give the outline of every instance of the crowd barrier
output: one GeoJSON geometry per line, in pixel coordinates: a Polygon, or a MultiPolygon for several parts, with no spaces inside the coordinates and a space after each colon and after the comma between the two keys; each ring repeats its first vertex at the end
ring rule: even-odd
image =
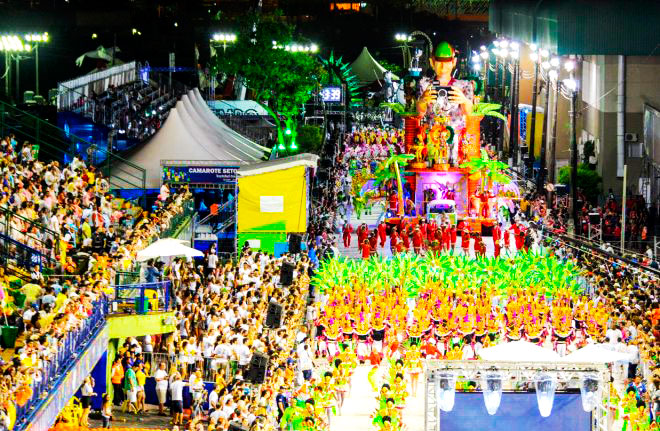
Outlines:
{"type": "Polygon", "coordinates": [[[143,352],[144,362],[150,364],[151,373],[155,372],[161,363],[166,363],[168,372],[174,368],[184,371],[185,375],[188,376],[197,370],[201,370],[203,380],[207,382],[214,382],[219,373],[227,381],[232,378],[236,373],[238,363],[234,360],[230,360],[221,358],[205,357],[202,355],[196,355],[176,354],[143,352]]]}
{"type": "MultiPolygon", "coordinates": [[[[32,380],[31,393],[25,388],[19,389],[16,394],[17,403],[16,408],[16,425],[13,429],[21,429],[30,422],[33,415],[38,412],[47,399],[47,395],[57,387],[58,383],[76,363],[79,356],[95,338],[104,327],[109,308],[108,298],[103,297],[93,303],[91,314],[85,319],[81,320],[78,328],[70,331],[60,340],[58,349],[49,360],[44,360],[32,380]]],[[[4,332],[7,327],[3,327],[4,332]]]]}
{"type": "Polygon", "coordinates": [[[145,314],[150,311],[170,311],[171,285],[171,281],[161,281],[163,282],[144,283],[124,285],[114,285],[115,296],[112,302],[112,313],[118,312],[123,313],[134,309],[137,314],[145,314]]]}

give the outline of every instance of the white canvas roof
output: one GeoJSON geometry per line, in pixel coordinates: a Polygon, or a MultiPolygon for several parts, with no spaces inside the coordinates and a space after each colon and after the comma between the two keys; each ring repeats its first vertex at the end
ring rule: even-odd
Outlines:
{"type": "Polygon", "coordinates": [[[211,111],[207,104],[202,97],[197,88],[188,92],[188,97],[193,104],[197,109],[201,117],[207,120],[212,128],[225,132],[225,135],[231,135],[237,140],[249,143],[252,147],[257,148],[263,152],[270,152],[271,148],[264,147],[257,144],[232,129],[227,125],[211,111]]]}
{"type": "MultiPolygon", "coordinates": [[[[243,137],[243,143],[239,146],[235,135],[225,130],[219,132],[211,133],[207,120],[200,118],[199,113],[180,100],[175,107],[171,109],[163,127],[148,141],[128,157],[129,161],[142,167],[146,170],[146,188],[155,188],[160,187],[162,173],[161,160],[214,161],[232,162],[237,165],[259,162],[264,156],[258,152],[257,147],[250,147],[249,143],[255,144],[243,137]]],[[[124,170],[120,164],[112,170],[119,173],[124,170]]],[[[116,184],[122,184],[121,178],[117,178],[116,184]]]]}
{"type": "MultiPolygon", "coordinates": [[[[353,73],[357,78],[360,86],[365,86],[377,80],[383,80],[386,69],[377,62],[372,56],[365,46],[358,57],[350,66],[353,73]]],[[[393,74],[392,77],[393,80],[398,80],[399,78],[393,74]]]]}

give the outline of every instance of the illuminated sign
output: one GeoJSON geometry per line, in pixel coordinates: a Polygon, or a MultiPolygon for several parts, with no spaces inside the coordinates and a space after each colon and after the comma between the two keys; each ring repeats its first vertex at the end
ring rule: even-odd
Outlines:
{"type": "Polygon", "coordinates": [[[361,8],[365,7],[367,3],[358,3],[348,2],[334,3],[334,2],[330,4],[330,10],[349,11],[355,11],[359,12],[361,8]]]}
{"type": "Polygon", "coordinates": [[[324,87],[321,91],[321,95],[323,102],[327,103],[338,102],[342,102],[342,91],[341,87],[324,87]]]}

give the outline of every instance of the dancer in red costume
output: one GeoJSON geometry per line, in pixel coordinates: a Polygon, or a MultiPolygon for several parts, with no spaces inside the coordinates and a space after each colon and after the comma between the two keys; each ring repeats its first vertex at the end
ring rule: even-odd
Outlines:
{"type": "Polygon", "coordinates": [[[362,257],[364,259],[368,259],[370,256],[370,248],[369,240],[367,239],[365,239],[361,245],[362,257]]]}
{"type": "Polygon", "coordinates": [[[461,246],[465,255],[469,255],[470,239],[470,229],[469,224],[464,222],[463,227],[461,233],[462,237],[461,238],[461,246]]]}
{"type": "Polygon", "coordinates": [[[498,258],[500,256],[501,246],[501,240],[502,234],[501,227],[501,223],[496,223],[493,228],[492,233],[493,240],[494,244],[494,257],[498,258]]]}
{"type": "Polygon", "coordinates": [[[420,253],[423,242],[423,240],[421,232],[419,226],[416,226],[412,236],[412,239],[413,249],[415,253],[420,253]]]}
{"type": "Polygon", "coordinates": [[[399,239],[399,235],[396,227],[393,227],[391,231],[390,238],[390,246],[392,254],[396,253],[398,244],[400,240],[399,239]]]}
{"type": "Polygon", "coordinates": [[[344,246],[345,248],[349,248],[351,244],[351,237],[353,230],[352,224],[351,226],[350,223],[345,223],[343,229],[342,228],[343,236],[343,240],[344,246]]]}
{"type": "Polygon", "coordinates": [[[380,240],[380,247],[384,247],[386,240],[386,236],[387,226],[385,222],[381,221],[378,226],[377,228],[378,236],[380,240]]]}
{"type": "Polygon", "coordinates": [[[508,231],[513,233],[514,237],[514,241],[516,248],[516,250],[520,250],[522,248],[523,242],[522,244],[521,231],[520,227],[514,220],[514,222],[508,230],[508,231]]]}
{"type": "Polygon", "coordinates": [[[431,222],[427,224],[426,233],[427,231],[427,238],[429,242],[431,242],[436,239],[436,235],[435,235],[438,228],[436,223],[433,219],[431,222]]]}
{"type": "Polygon", "coordinates": [[[377,253],[378,243],[377,231],[378,230],[374,229],[369,236],[368,241],[369,241],[370,251],[370,255],[374,255],[377,253]]]}
{"type": "Polygon", "coordinates": [[[442,235],[443,249],[450,251],[451,249],[451,232],[448,225],[444,224],[442,228],[442,235]]]}
{"type": "Polygon", "coordinates": [[[397,191],[392,191],[389,197],[389,209],[395,213],[397,212],[398,206],[398,196],[396,192],[397,191]]]}

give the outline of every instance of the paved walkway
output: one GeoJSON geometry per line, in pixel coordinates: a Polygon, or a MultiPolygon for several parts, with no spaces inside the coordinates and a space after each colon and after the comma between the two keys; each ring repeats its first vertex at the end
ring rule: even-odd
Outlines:
{"type": "MultiPolygon", "coordinates": [[[[345,402],[341,414],[332,417],[330,431],[369,431],[373,430],[371,415],[375,412],[377,405],[376,393],[372,389],[368,381],[367,376],[370,366],[364,365],[359,365],[354,372],[352,383],[352,389],[345,402]]],[[[408,431],[423,431],[424,421],[424,395],[422,378],[420,377],[418,392],[416,397],[408,396],[407,406],[402,413],[404,423],[408,431]]]]}

